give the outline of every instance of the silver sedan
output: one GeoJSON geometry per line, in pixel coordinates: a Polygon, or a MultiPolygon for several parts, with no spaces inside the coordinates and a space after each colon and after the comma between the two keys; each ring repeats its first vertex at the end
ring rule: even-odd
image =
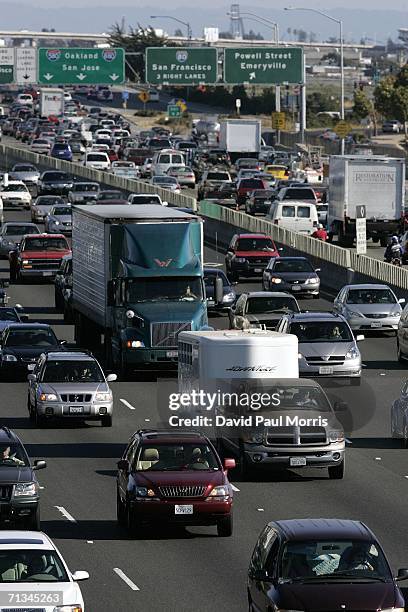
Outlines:
{"type": "Polygon", "coordinates": [[[45,229],[46,233],[67,234],[71,235],[72,231],[72,210],[70,205],[57,205],[52,208],[50,212],[45,218],[45,229]]]}

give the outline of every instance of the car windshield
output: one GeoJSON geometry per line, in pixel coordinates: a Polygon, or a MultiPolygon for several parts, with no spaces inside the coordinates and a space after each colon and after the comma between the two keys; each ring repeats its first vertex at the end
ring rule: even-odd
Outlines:
{"type": "Polygon", "coordinates": [[[280,574],[281,579],[290,579],[295,581],[331,579],[346,577],[350,579],[380,579],[391,580],[392,578],[389,566],[379,546],[374,541],[352,540],[311,540],[307,541],[298,541],[286,542],[281,559],[280,574]]]}
{"type": "Polygon", "coordinates": [[[53,208],[53,209],[51,213],[52,214],[55,216],[61,216],[72,215],[72,210],[70,206],[60,206],[53,208]]]}
{"type": "Polygon", "coordinates": [[[19,322],[19,318],[16,312],[13,308],[0,308],[0,321],[8,321],[19,322]]]}
{"type": "Polygon", "coordinates": [[[98,191],[99,187],[97,184],[88,184],[82,183],[84,184],[78,184],[74,185],[74,191],[81,192],[94,192],[98,191]]]}
{"type": "Polygon", "coordinates": [[[194,277],[191,278],[187,277],[173,277],[171,278],[165,277],[133,279],[127,281],[126,288],[126,300],[129,304],[133,303],[142,302],[176,301],[200,302],[203,298],[201,279],[194,277]]]}
{"type": "Polygon", "coordinates": [[[108,161],[107,155],[105,154],[88,154],[87,157],[87,161],[95,161],[100,162],[100,161],[104,162],[108,161]]]}
{"type": "Polygon", "coordinates": [[[161,204],[161,202],[159,196],[155,195],[136,195],[131,198],[131,203],[134,204],[161,204]]]}
{"type": "Polygon", "coordinates": [[[156,184],[177,184],[177,179],[173,178],[175,177],[167,176],[156,176],[155,178],[154,176],[153,183],[156,184]]]}
{"type": "Polygon", "coordinates": [[[270,199],[275,196],[276,191],[270,190],[255,190],[253,194],[253,196],[257,199],[270,199]]]}
{"type": "Polygon", "coordinates": [[[114,191],[110,192],[101,192],[98,198],[98,201],[111,200],[117,200],[124,199],[124,196],[122,192],[118,191],[114,191]]]}
{"type": "Polygon", "coordinates": [[[316,199],[314,192],[310,189],[304,188],[290,188],[285,192],[284,199],[287,200],[310,200],[315,201],[316,199]]]}
{"type": "Polygon", "coordinates": [[[56,336],[51,330],[43,328],[41,329],[30,329],[25,328],[21,329],[11,329],[7,335],[5,346],[12,348],[25,347],[43,347],[56,346],[58,343],[56,336]]]}
{"type": "Polygon", "coordinates": [[[49,181],[66,181],[68,182],[72,180],[69,176],[63,173],[59,172],[48,172],[44,174],[43,179],[49,181]]]}
{"type": "Polygon", "coordinates": [[[238,251],[275,251],[275,246],[273,242],[270,238],[239,238],[236,249],[238,251]]]}
{"type": "Polygon", "coordinates": [[[24,450],[20,444],[9,442],[11,443],[2,443],[0,446],[0,467],[8,466],[13,467],[19,466],[20,467],[26,467],[30,465],[26,454],[24,450]]]}
{"type": "Polygon", "coordinates": [[[64,251],[69,250],[67,241],[63,238],[56,238],[49,237],[45,238],[32,238],[26,240],[24,248],[25,251],[64,251]]]}
{"type": "Polygon", "coordinates": [[[314,272],[313,268],[308,260],[303,260],[299,259],[289,260],[280,260],[282,259],[274,261],[273,271],[276,273],[294,273],[307,272],[311,273],[314,272]]]}
{"type": "MultiPolygon", "coordinates": [[[[0,550],[0,571],[2,578],[2,583],[22,583],[29,582],[34,583],[65,582],[69,582],[69,578],[62,562],[56,551],[47,549],[25,549],[20,547],[15,549],[0,550]]],[[[33,539],[33,543],[36,544],[38,540],[33,539]]],[[[29,544],[32,538],[27,538],[29,544]]]]}
{"type": "Polygon", "coordinates": [[[15,172],[38,172],[36,168],[32,166],[28,165],[17,165],[19,166],[15,166],[12,171],[15,172]]]}
{"type": "Polygon", "coordinates": [[[53,149],[56,150],[61,150],[66,151],[64,150],[69,150],[69,145],[62,143],[61,144],[57,143],[55,143],[53,149]]]}
{"type": "Polygon", "coordinates": [[[3,187],[2,190],[4,192],[27,192],[27,189],[25,185],[17,184],[10,184],[8,185],[3,187]]]}
{"type": "Polygon", "coordinates": [[[28,234],[38,234],[39,230],[37,227],[28,225],[7,225],[4,234],[8,236],[18,236],[28,234]]]}
{"type": "Polygon", "coordinates": [[[389,289],[351,289],[349,291],[346,303],[349,304],[394,304],[397,302],[396,298],[393,294],[389,289]]]}
{"type": "Polygon", "coordinates": [[[63,204],[65,203],[63,199],[59,197],[52,197],[40,196],[40,197],[36,199],[35,204],[37,206],[50,206],[58,204],[63,204]]]}
{"type": "Polygon", "coordinates": [[[263,182],[261,179],[249,178],[247,179],[243,179],[240,181],[239,188],[252,189],[258,189],[263,187],[263,182]]]}
{"type": "Polygon", "coordinates": [[[228,173],[224,172],[208,172],[207,176],[207,180],[224,181],[230,181],[230,177],[228,173]]]}
{"type": "Polygon", "coordinates": [[[287,297],[250,297],[247,302],[246,311],[247,314],[260,314],[278,312],[299,312],[299,308],[295,299],[289,296],[287,297]]]}
{"type": "Polygon", "coordinates": [[[290,333],[295,334],[298,338],[299,342],[309,343],[334,342],[352,342],[353,338],[352,334],[347,324],[341,321],[317,321],[311,322],[293,322],[290,327],[290,333]]]}
{"type": "Polygon", "coordinates": [[[63,360],[59,361],[47,361],[42,378],[42,382],[49,383],[100,383],[104,382],[104,377],[101,369],[95,361],[87,360],[81,360],[74,361],[63,360]]]}
{"type": "Polygon", "coordinates": [[[220,468],[213,450],[207,444],[198,442],[184,443],[176,443],[156,444],[145,444],[140,447],[136,456],[134,469],[137,471],[188,471],[219,470],[220,468]]]}

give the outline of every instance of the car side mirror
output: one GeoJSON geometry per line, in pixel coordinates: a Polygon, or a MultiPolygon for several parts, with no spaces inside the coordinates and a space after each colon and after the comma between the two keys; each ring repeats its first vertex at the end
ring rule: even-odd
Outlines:
{"type": "Polygon", "coordinates": [[[398,301],[399,304],[405,304],[406,301],[405,298],[400,298],[398,301]]]}
{"type": "Polygon", "coordinates": [[[47,465],[45,460],[36,460],[34,461],[33,470],[39,470],[44,469],[48,466],[47,465]]]}
{"type": "Polygon", "coordinates": [[[348,410],[348,405],[346,402],[342,401],[338,401],[337,403],[336,401],[333,407],[335,412],[343,412],[347,410],[348,410]]]}
{"type": "Polygon", "coordinates": [[[253,571],[252,576],[254,580],[259,581],[268,581],[271,579],[268,577],[268,573],[263,569],[257,569],[253,571]]]}
{"type": "Polygon", "coordinates": [[[89,579],[89,573],[85,571],[75,571],[72,575],[73,580],[76,581],[80,581],[89,579]]]}
{"type": "Polygon", "coordinates": [[[356,337],[356,341],[359,342],[364,340],[365,338],[365,336],[361,334],[362,335],[357,335],[356,337]]]}
{"type": "Polygon", "coordinates": [[[215,301],[217,305],[222,304],[223,300],[223,282],[221,277],[220,276],[216,276],[214,280],[214,295],[215,301]]]}
{"type": "Polygon", "coordinates": [[[124,459],[122,459],[118,461],[117,466],[119,470],[122,470],[126,472],[129,472],[129,464],[128,460],[124,459]]]}
{"type": "Polygon", "coordinates": [[[117,374],[113,373],[111,373],[106,377],[106,381],[109,382],[113,382],[117,380],[117,374]]]}
{"type": "Polygon", "coordinates": [[[316,273],[321,272],[321,268],[316,268],[315,271],[316,273]]]}
{"type": "Polygon", "coordinates": [[[224,469],[225,471],[233,469],[237,466],[236,465],[235,459],[231,458],[228,458],[224,460],[224,469]]]}
{"type": "Polygon", "coordinates": [[[28,321],[29,319],[29,315],[27,314],[22,314],[21,316],[20,314],[20,318],[22,322],[24,321],[28,321]]]}
{"type": "Polygon", "coordinates": [[[396,577],[395,578],[396,581],[400,581],[408,579],[408,569],[404,568],[400,568],[399,570],[398,568],[398,573],[396,577]]]}
{"type": "Polygon", "coordinates": [[[67,341],[66,340],[62,340],[58,343],[62,346],[63,346],[67,344],[67,341]]]}

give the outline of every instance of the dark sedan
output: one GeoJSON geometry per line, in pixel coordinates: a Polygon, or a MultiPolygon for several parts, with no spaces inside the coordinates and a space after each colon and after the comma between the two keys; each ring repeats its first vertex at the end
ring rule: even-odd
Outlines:
{"type": "Polygon", "coordinates": [[[210,312],[214,311],[217,312],[224,311],[228,312],[231,307],[234,303],[236,299],[236,294],[234,288],[222,269],[209,267],[204,267],[204,278],[207,301],[207,310],[210,312]],[[223,296],[222,303],[218,304],[216,303],[214,298],[215,294],[215,287],[214,283],[216,278],[221,278],[223,285],[223,296]]]}
{"type": "Polygon", "coordinates": [[[44,352],[53,351],[64,350],[62,345],[49,325],[36,323],[20,323],[9,325],[2,333],[0,337],[0,371],[2,379],[10,377],[22,376],[27,373],[28,364],[35,363],[38,357],[44,352]]]}
{"type": "Polygon", "coordinates": [[[277,194],[277,190],[270,190],[266,189],[264,190],[258,189],[260,190],[254,190],[250,195],[245,205],[245,212],[251,215],[255,215],[259,213],[266,215],[268,212],[272,203],[275,199],[277,194]]]}
{"type": "Polygon", "coordinates": [[[38,190],[39,194],[46,194],[67,195],[72,188],[74,183],[74,180],[72,176],[62,171],[45,171],[41,176],[38,183],[38,190]]]}
{"type": "Polygon", "coordinates": [[[320,279],[317,273],[321,269],[314,269],[310,262],[305,257],[281,257],[277,259],[271,259],[263,273],[263,287],[265,291],[287,291],[297,295],[312,295],[316,300],[319,296],[320,284],[320,279]]]}
{"type": "Polygon", "coordinates": [[[249,610],[253,612],[286,611],[299,611],[318,612],[332,610],[363,610],[367,612],[387,611],[404,612],[404,599],[396,581],[408,579],[408,569],[400,569],[395,577],[375,535],[366,525],[359,521],[331,519],[308,519],[271,521],[260,534],[249,565],[247,587],[249,610]]]}

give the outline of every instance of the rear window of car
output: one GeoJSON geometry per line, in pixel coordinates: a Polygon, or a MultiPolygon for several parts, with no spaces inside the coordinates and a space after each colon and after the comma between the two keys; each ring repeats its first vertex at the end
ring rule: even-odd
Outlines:
{"type": "Polygon", "coordinates": [[[208,172],[207,176],[207,180],[230,181],[230,177],[228,173],[224,172],[208,172]]]}
{"type": "Polygon", "coordinates": [[[240,183],[239,188],[243,188],[247,189],[248,188],[255,189],[259,189],[263,187],[263,183],[262,180],[258,179],[248,178],[250,179],[242,179],[240,183]]]}
{"type": "Polygon", "coordinates": [[[291,188],[286,191],[285,195],[285,199],[298,200],[311,200],[315,201],[316,199],[315,193],[312,189],[300,188],[291,188]]]}
{"type": "Polygon", "coordinates": [[[299,218],[310,218],[311,216],[311,210],[309,206],[298,206],[297,209],[297,214],[299,218]]]}
{"type": "Polygon", "coordinates": [[[92,153],[87,155],[87,161],[107,162],[108,160],[108,158],[106,154],[100,153],[92,153]]]}
{"type": "Polygon", "coordinates": [[[5,235],[12,236],[22,235],[29,234],[37,234],[39,233],[39,229],[37,227],[28,225],[24,226],[18,225],[7,225],[5,233],[5,235]]]}

